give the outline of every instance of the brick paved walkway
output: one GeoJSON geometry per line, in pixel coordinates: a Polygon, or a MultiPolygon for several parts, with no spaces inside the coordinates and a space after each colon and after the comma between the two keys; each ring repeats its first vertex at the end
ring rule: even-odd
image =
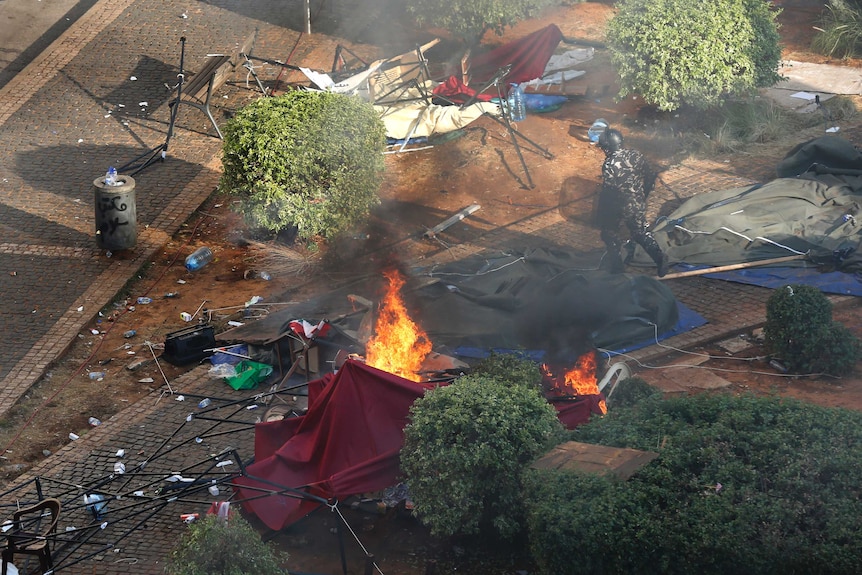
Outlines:
{"type": "MultiPolygon", "coordinates": [[[[0,217],[0,307],[7,339],[0,350],[0,417],[68,347],[78,333],[203,202],[218,184],[220,141],[210,136],[207,118],[188,106],[181,110],[167,159],[137,174],[138,245],[129,258],[110,258],[94,245],[92,182],[110,165],[122,165],[165,141],[171,95],[163,85],[175,81],[180,53],[179,37],[186,37],[185,67],[194,71],[207,53],[230,53],[257,29],[258,54],[293,54],[294,61],[329,63],[335,44],[321,35],[311,40],[285,27],[291,12],[281,0],[225,0],[191,4],[174,0],[100,0],[29,66],[0,90],[0,217]]],[[[102,479],[127,502],[113,502],[104,530],[98,522],[68,537],[86,533],[88,544],[66,558],[65,573],[162,573],[163,560],[182,529],[179,513],[204,510],[212,498],[204,491],[175,504],[154,490],[164,477],[203,460],[214,465],[215,455],[229,447],[239,449],[246,458],[252,454],[250,425],[236,424],[242,431],[195,442],[205,424],[187,415],[194,411],[193,395],[219,394],[225,401],[243,399],[197,370],[175,382],[175,391],[189,395],[187,403],[153,394],[51,457],[19,481],[26,482],[38,477],[49,492],[69,501],[62,526],[83,529],[91,523],[81,506],[75,507],[87,485],[102,479]],[[129,470],[158,454],[146,470],[155,480],[107,478],[122,447],[129,470]],[[122,514],[139,520],[114,521],[122,514]],[[183,432],[162,445],[178,428],[183,432]]],[[[678,299],[708,319],[707,325],[664,342],[671,347],[688,347],[762,324],[769,289],[693,278],[668,282],[678,299]]],[[[534,244],[601,249],[596,231],[561,215],[556,208],[429,256],[421,246],[406,246],[406,252],[425,255],[422,265],[480,252],[490,246],[534,244]]],[[[770,179],[779,158],[764,158],[746,164],[691,160],[663,174],[668,186],[657,189],[655,206],[699,193],[770,179]]],[[[639,361],[652,361],[667,350],[653,345],[631,355],[639,361]]],[[[16,496],[33,497],[35,482],[4,496],[0,504],[10,504],[16,496]]],[[[245,423],[254,421],[257,412],[246,410],[247,399],[235,417],[245,423]]],[[[851,141],[862,142],[862,129],[844,130],[851,141]]],[[[243,88],[234,86],[224,91],[233,97],[243,88]]]]}

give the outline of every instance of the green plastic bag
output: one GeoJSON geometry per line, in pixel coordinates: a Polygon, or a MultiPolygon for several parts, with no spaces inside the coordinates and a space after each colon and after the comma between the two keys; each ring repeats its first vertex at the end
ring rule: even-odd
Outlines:
{"type": "Polygon", "coordinates": [[[236,375],[224,379],[234,390],[253,389],[261,382],[265,380],[273,371],[273,367],[269,365],[247,360],[241,360],[235,367],[236,375]]]}

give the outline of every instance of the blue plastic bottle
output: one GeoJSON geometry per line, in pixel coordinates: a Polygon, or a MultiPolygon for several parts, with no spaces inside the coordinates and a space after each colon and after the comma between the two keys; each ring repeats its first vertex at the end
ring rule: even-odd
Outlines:
{"type": "Polygon", "coordinates": [[[110,186],[122,185],[117,179],[118,176],[117,171],[112,165],[107,172],[104,181],[105,185],[110,186]]]}
{"type": "Polygon", "coordinates": [[[526,117],[526,106],[524,93],[518,84],[512,84],[508,96],[508,104],[510,115],[510,121],[517,122],[523,121],[526,117]]]}
{"type": "Polygon", "coordinates": [[[196,250],[185,259],[185,266],[187,270],[191,272],[199,270],[213,260],[213,252],[208,247],[201,247],[196,250]]]}

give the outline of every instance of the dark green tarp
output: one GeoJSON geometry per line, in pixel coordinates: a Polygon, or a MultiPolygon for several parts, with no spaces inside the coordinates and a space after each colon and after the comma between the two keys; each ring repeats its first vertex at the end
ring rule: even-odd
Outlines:
{"type": "MultiPolygon", "coordinates": [[[[825,264],[842,271],[855,272],[861,269],[857,260],[845,256],[858,252],[862,235],[862,176],[852,174],[852,166],[862,169],[862,155],[847,141],[834,135],[808,142],[793,149],[779,165],[778,173],[788,175],[800,173],[791,177],[781,177],[767,183],[700,194],[688,200],[655,226],[652,233],[673,264],[685,263],[694,266],[722,266],[807,253],[806,259],[780,265],[811,266],[825,264]]],[[[638,247],[633,263],[652,267],[651,259],[638,247]]]]}

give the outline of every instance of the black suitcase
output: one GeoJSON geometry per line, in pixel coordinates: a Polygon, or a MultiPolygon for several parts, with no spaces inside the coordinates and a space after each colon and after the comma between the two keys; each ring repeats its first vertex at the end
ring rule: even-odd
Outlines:
{"type": "Polygon", "coordinates": [[[198,325],[189,327],[166,335],[164,351],[161,358],[176,366],[184,366],[201,360],[212,355],[212,349],[216,347],[213,327],[208,325],[198,325]]]}

